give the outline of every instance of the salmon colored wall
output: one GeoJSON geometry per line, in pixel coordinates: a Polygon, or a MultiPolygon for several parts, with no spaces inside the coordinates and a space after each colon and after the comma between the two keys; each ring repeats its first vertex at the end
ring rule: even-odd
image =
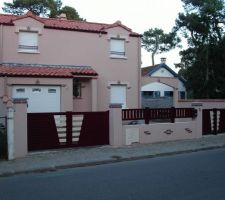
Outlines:
{"type": "Polygon", "coordinates": [[[92,103],[91,105],[91,85],[90,80],[86,80],[88,81],[82,81],[82,87],[81,98],[75,98],[74,96],[73,101],[73,110],[74,112],[91,111],[92,108],[91,107],[92,103]]]}
{"type": "Polygon", "coordinates": [[[122,81],[129,82],[130,88],[127,92],[127,104],[129,108],[137,108],[140,104],[140,85],[139,81],[140,77],[140,67],[141,63],[140,58],[140,38],[136,37],[129,37],[129,32],[120,27],[108,29],[107,28],[108,34],[88,33],[71,31],[48,29],[43,29],[41,23],[33,19],[22,19],[16,21],[16,26],[4,26],[3,29],[4,36],[3,37],[3,62],[24,63],[47,64],[89,65],[96,70],[99,75],[98,80],[98,106],[97,104],[98,110],[106,110],[109,106],[110,89],[107,88],[109,82],[114,81],[122,81]],[[36,54],[18,53],[17,50],[18,34],[14,31],[18,28],[27,26],[28,23],[31,28],[41,29],[39,37],[39,47],[40,53],[36,54]],[[110,58],[110,42],[109,38],[119,34],[123,37],[129,38],[125,45],[127,59],[116,59],[110,58]]]}

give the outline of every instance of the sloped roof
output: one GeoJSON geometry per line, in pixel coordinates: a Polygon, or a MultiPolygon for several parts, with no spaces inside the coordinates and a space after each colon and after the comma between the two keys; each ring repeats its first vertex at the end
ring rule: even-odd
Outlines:
{"type": "Polygon", "coordinates": [[[98,75],[96,71],[90,67],[86,66],[82,66],[62,65],[45,65],[33,64],[35,65],[25,64],[10,63],[8,64],[1,64],[0,67],[0,76],[21,77],[50,77],[67,78],[71,78],[75,76],[90,76],[90,77],[98,75]]]}
{"type": "Polygon", "coordinates": [[[0,24],[7,25],[14,25],[14,21],[25,18],[30,17],[42,23],[43,23],[45,28],[59,29],[86,32],[93,32],[106,34],[107,33],[107,29],[115,27],[121,27],[125,29],[130,32],[130,36],[138,37],[142,36],[139,34],[134,32],[119,21],[116,22],[112,24],[98,23],[89,22],[77,20],[72,20],[53,18],[45,18],[39,17],[35,15],[31,12],[28,12],[27,14],[20,16],[5,14],[0,14],[0,24]]]}
{"type": "Polygon", "coordinates": [[[179,75],[168,66],[164,63],[160,63],[162,64],[158,64],[153,66],[149,66],[142,68],[141,67],[141,72],[142,76],[150,76],[155,72],[161,68],[164,68],[170,72],[173,76],[178,78],[178,79],[184,83],[185,82],[187,81],[182,77],[179,75]]]}

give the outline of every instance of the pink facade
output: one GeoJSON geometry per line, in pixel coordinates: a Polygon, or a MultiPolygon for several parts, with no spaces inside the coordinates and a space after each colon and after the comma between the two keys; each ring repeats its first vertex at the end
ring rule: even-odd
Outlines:
{"type": "Polygon", "coordinates": [[[75,22],[70,20],[56,19],[46,19],[40,18],[29,13],[21,17],[15,17],[8,15],[0,15],[0,67],[13,64],[51,66],[88,66],[95,71],[99,75],[79,74],[78,72],[71,77],[66,78],[49,76],[45,77],[37,75],[30,77],[22,74],[14,75],[5,72],[0,75],[0,83],[8,82],[0,85],[0,98],[6,96],[10,98],[13,96],[12,89],[15,85],[38,85],[39,87],[48,85],[60,87],[60,111],[72,110],[77,111],[107,110],[110,103],[118,103],[111,100],[111,85],[121,86],[125,86],[126,90],[125,93],[126,107],[131,108],[140,107],[140,67],[141,63],[140,56],[140,36],[119,22],[110,25],[84,22],[75,22]],[[34,32],[38,34],[37,40],[38,50],[34,52],[26,52],[18,50],[20,31],[29,32],[34,32]],[[124,41],[124,50],[123,55],[112,55],[110,52],[111,48],[117,48],[117,46],[111,47],[111,39],[124,41]],[[73,97],[73,80],[75,77],[80,82],[81,96],[77,97],[73,97]]]}

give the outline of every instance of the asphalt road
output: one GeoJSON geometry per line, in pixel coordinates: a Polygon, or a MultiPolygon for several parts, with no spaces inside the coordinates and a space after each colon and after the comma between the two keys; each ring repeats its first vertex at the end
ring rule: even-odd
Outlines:
{"type": "Polygon", "coordinates": [[[215,150],[205,151],[200,152],[163,157],[110,164],[96,166],[62,170],[54,172],[29,174],[0,178],[0,200],[74,200],[109,200],[113,199],[120,200],[186,200],[225,200],[225,149],[219,149],[215,150]]]}

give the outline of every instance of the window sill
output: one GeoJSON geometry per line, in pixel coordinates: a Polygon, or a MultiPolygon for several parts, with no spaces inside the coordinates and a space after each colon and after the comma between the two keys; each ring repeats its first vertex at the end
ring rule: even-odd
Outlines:
{"type": "Polygon", "coordinates": [[[110,58],[113,59],[122,59],[126,60],[128,58],[126,56],[116,55],[110,55],[110,58]]]}
{"type": "Polygon", "coordinates": [[[19,53],[33,54],[40,54],[40,51],[35,51],[21,50],[16,51],[19,53]]]}

